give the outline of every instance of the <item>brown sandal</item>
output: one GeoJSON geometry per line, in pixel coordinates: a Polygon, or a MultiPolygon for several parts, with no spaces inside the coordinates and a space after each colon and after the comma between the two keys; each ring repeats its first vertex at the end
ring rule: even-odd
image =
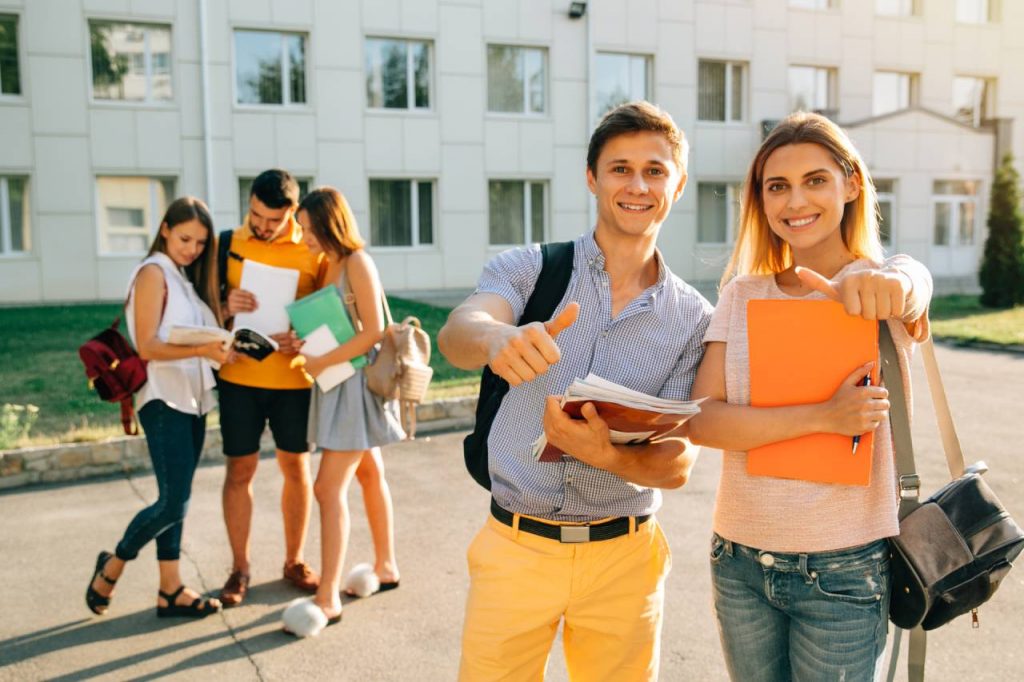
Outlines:
{"type": "Polygon", "coordinates": [[[241,604],[247,594],[250,581],[250,576],[240,571],[233,571],[226,582],[221,591],[220,600],[224,607],[232,607],[241,604]]]}

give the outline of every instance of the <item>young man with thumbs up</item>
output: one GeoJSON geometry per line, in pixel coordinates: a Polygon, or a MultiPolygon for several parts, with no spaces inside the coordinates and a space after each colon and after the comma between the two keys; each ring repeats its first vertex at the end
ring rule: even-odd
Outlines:
{"type": "Polygon", "coordinates": [[[551,321],[517,326],[543,265],[538,245],[503,252],[486,265],[475,293],[453,311],[438,338],[439,349],[455,365],[466,369],[488,366],[511,385],[494,420],[488,442],[492,494],[491,515],[467,551],[471,579],[462,644],[460,680],[541,679],[559,621],[564,619],[565,657],[571,679],[656,680],[664,584],[671,562],[667,543],[653,515],[661,505],[660,488],[682,487],[696,458],[696,450],[679,436],[643,445],[612,445],[607,426],[592,405],[584,407],[585,420],[572,420],[559,409],[558,398],[572,381],[592,373],[650,395],[688,400],[712,307],[699,293],[670,272],[656,246],[657,234],[686,185],[687,142],[668,114],[647,102],[632,102],[609,111],[593,133],[588,150],[586,181],[597,202],[597,226],[574,241],[573,273],[551,321]],[[548,440],[566,453],[557,463],[535,462],[530,449],[543,430],[548,440]]]}

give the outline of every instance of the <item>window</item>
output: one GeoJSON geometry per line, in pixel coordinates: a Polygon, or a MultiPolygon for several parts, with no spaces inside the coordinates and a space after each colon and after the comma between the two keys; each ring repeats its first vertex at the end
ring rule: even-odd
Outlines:
{"type": "Polygon", "coordinates": [[[920,7],[920,0],[876,0],[876,14],[884,16],[919,16],[921,12],[920,7]]]}
{"type": "Polygon", "coordinates": [[[650,99],[650,58],[643,55],[616,53],[596,53],[596,97],[597,101],[596,112],[599,117],[614,107],[628,101],[650,99]]]}
{"type": "Polygon", "coordinates": [[[107,254],[138,254],[146,251],[168,205],[174,196],[174,180],[169,178],[131,177],[107,177],[97,177],[98,209],[98,222],[100,229],[100,252],[107,254]]]}
{"type": "Polygon", "coordinates": [[[916,74],[882,71],[876,71],[874,75],[873,98],[873,115],[879,115],[908,108],[917,104],[917,78],[916,74]]]}
{"type": "Polygon", "coordinates": [[[26,177],[10,177],[0,176],[0,255],[16,254],[29,252],[31,248],[29,225],[29,205],[28,182],[26,177]]]}
{"type": "Polygon", "coordinates": [[[365,48],[365,69],[367,106],[371,108],[430,109],[430,43],[422,41],[412,41],[372,38],[367,38],[365,48]]]}
{"type": "Polygon", "coordinates": [[[259,104],[282,105],[302,104],[306,102],[306,85],[305,64],[306,40],[304,34],[263,31],[235,30],[236,99],[238,104],[259,104]]]}
{"type": "Polygon", "coordinates": [[[0,95],[17,95],[21,94],[17,36],[18,18],[14,15],[0,14],[0,95]]]}
{"type": "Polygon", "coordinates": [[[740,185],[735,183],[700,182],[698,186],[698,216],[697,243],[724,244],[731,242],[738,219],[740,206],[740,185]]]}
{"type": "MultiPolygon", "coordinates": [[[[255,177],[239,177],[239,184],[240,216],[240,221],[244,223],[246,219],[249,209],[249,200],[251,193],[252,187],[255,177]]],[[[309,178],[295,178],[299,187],[299,200],[301,201],[309,191],[310,186],[313,181],[309,178]]]]}
{"type": "Polygon", "coordinates": [[[966,23],[982,24],[997,21],[997,4],[998,0],[956,0],[955,18],[957,22],[966,23]]]}
{"type": "Polygon", "coordinates": [[[546,234],[546,202],[547,184],[541,181],[491,180],[489,184],[489,244],[494,245],[519,245],[543,242],[546,234]]]}
{"type": "Polygon", "coordinates": [[[493,112],[524,113],[544,113],[546,109],[546,50],[534,48],[494,45],[488,45],[488,111],[493,112]]]}
{"type": "Polygon", "coordinates": [[[879,211],[879,222],[880,240],[884,247],[892,245],[893,225],[893,213],[895,201],[895,182],[890,179],[874,179],[879,211]]]}
{"type": "Polygon", "coordinates": [[[789,6],[796,8],[818,10],[822,10],[835,8],[838,4],[838,0],[789,0],[789,6]]]}
{"type": "Polygon", "coordinates": [[[994,114],[995,86],[995,80],[977,77],[961,76],[955,76],[953,80],[953,102],[954,116],[960,120],[970,125],[979,126],[984,119],[991,118],[994,114]]]}
{"type": "Polygon", "coordinates": [[[171,32],[168,26],[97,21],[89,21],[91,51],[92,85],[93,97],[98,100],[116,100],[140,102],[168,101],[172,99],[171,68],[170,64],[171,32]]]}
{"type": "Polygon", "coordinates": [[[836,74],[834,69],[810,66],[789,66],[790,111],[817,111],[834,109],[836,100],[835,86],[836,74]]]}
{"type": "Polygon", "coordinates": [[[742,121],[744,117],[745,67],[743,63],[700,60],[698,67],[698,119],[704,121],[742,121]]]}
{"type": "Polygon", "coordinates": [[[384,179],[371,179],[370,184],[370,216],[371,228],[370,241],[373,246],[415,247],[434,244],[434,207],[433,182],[428,180],[384,179]]]}
{"type": "Polygon", "coordinates": [[[976,181],[935,181],[933,187],[934,221],[934,244],[944,246],[953,244],[972,245],[975,241],[975,229],[980,183],[976,181]]]}

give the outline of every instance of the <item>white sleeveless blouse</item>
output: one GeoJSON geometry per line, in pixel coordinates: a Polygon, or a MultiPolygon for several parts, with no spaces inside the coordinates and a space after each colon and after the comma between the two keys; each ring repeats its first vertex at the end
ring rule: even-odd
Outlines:
{"type": "MultiPolygon", "coordinates": [[[[177,360],[150,360],[147,365],[147,381],[135,397],[136,410],[140,410],[145,404],[153,400],[162,400],[171,408],[187,414],[204,415],[216,405],[213,392],[215,382],[209,359],[196,357],[177,360]]],[[[166,254],[158,252],[142,261],[131,273],[131,289],[125,313],[128,331],[133,344],[138,347],[135,326],[135,278],[143,266],[157,264],[163,272],[166,284],[167,300],[157,333],[159,339],[165,342],[173,325],[195,325],[218,326],[211,310],[199,297],[178,266],[166,254]]]]}

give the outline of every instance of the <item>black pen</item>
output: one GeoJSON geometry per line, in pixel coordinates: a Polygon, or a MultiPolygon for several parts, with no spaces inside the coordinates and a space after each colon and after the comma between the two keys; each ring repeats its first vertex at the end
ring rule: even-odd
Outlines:
{"type": "MultiPolygon", "coordinates": [[[[860,439],[860,435],[854,435],[852,438],[852,454],[856,454],[857,449],[859,445],[860,439]]],[[[862,385],[865,386],[871,386],[871,378],[870,373],[864,378],[862,385]]]]}

